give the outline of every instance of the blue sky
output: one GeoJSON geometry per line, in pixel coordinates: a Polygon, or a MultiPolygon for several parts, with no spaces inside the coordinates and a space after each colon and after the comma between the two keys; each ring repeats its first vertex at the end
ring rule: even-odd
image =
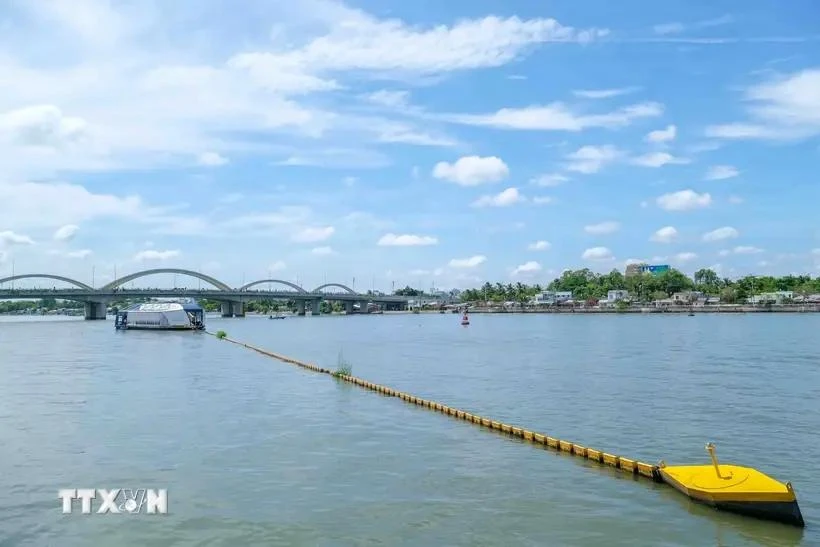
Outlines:
{"type": "MultiPolygon", "coordinates": [[[[815,211],[820,198],[820,7],[813,0],[773,1],[504,1],[394,2],[272,1],[175,1],[33,0],[0,9],[0,273],[54,272],[97,283],[144,268],[179,267],[203,271],[232,285],[273,276],[311,287],[329,280],[383,289],[398,286],[468,287],[486,281],[546,283],[567,268],[620,269],[634,259],[670,264],[688,273],[710,266],[729,278],[747,274],[820,273],[820,228],[815,211]]],[[[143,285],[168,285],[159,276],[145,279],[143,285]]]]}

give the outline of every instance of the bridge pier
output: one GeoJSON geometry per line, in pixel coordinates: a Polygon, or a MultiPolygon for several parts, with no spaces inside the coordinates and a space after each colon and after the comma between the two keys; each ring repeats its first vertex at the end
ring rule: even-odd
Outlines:
{"type": "Polygon", "coordinates": [[[321,299],[316,299],[311,302],[311,313],[316,316],[321,315],[321,303],[322,303],[321,299]]]}
{"type": "Polygon", "coordinates": [[[300,316],[305,316],[306,314],[306,302],[303,300],[298,300],[296,304],[297,304],[297,315],[300,316]]]}
{"type": "Polygon", "coordinates": [[[245,317],[244,305],[243,302],[235,301],[223,301],[221,304],[221,315],[223,318],[236,317],[245,317]]]}
{"type": "Polygon", "coordinates": [[[345,301],[345,312],[346,314],[350,314],[354,313],[354,306],[355,302],[353,301],[345,301]]]}
{"type": "Polygon", "coordinates": [[[84,302],[84,316],[85,320],[105,320],[107,317],[107,305],[103,302],[84,302]]]}

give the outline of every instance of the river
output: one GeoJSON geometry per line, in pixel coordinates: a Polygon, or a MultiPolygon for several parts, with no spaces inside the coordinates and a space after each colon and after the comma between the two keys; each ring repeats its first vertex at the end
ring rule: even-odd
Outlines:
{"type": "Polygon", "coordinates": [[[208,330],[224,329],[233,338],[335,369],[340,351],[357,376],[505,422],[648,462],[709,463],[704,443],[714,441],[721,462],[753,466],[794,485],[807,526],[804,530],[722,513],[692,503],[672,489],[514,440],[457,420],[281,363],[202,333],[114,332],[112,320],[102,322],[14,317],[0,319],[0,546],[94,545],[213,546],[259,545],[356,546],[761,546],[820,545],[820,409],[820,361],[816,353],[820,314],[678,315],[474,315],[470,327],[459,326],[460,315],[401,315],[336,317],[208,319],[208,330]],[[169,515],[62,515],[58,488],[146,487],[168,489],[169,515]]]}

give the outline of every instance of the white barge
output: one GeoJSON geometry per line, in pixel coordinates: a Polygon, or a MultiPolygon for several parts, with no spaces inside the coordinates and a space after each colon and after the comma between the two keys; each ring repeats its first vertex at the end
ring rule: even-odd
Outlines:
{"type": "Polygon", "coordinates": [[[204,330],[204,309],[195,302],[155,302],[138,304],[116,313],[115,330],[204,330]]]}

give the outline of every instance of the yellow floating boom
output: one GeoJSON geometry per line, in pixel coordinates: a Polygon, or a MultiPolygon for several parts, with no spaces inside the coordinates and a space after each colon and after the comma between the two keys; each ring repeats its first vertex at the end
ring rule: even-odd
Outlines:
{"type": "Polygon", "coordinates": [[[385,395],[399,398],[408,403],[428,408],[459,419],[565,453],[581,457],[619,470],[625,473],[668,484],[694,501],[709,505],[717,509],[762,519],[775,521],[800,527],[805,526],[791,483],[782,483],[755,469],[734,465],[720,465],[715,454],[715,447],[711,442],[705,446],[712,460],[711,465],[668,466],[662,461],[656,466],[486,418],[349,375],[338,374],[314,364],[304,362],[224,337],[222,339],[284,362],[298,366],[314,372],[330,375],[347,382],[385,395]]]}
{"type": "Polygon", "coordinates": [[[719,509],[768,520],[772,520],[803,527],[805,524],[791,483],[782,483],[753,468],[734,465],[720,465],[715,454],[715,446],[709,442],[706,446],[712,461],[711,465],[668,466],[662,461],[657,468],[663,481],[697,502],[703,503],[719,509]]]}

